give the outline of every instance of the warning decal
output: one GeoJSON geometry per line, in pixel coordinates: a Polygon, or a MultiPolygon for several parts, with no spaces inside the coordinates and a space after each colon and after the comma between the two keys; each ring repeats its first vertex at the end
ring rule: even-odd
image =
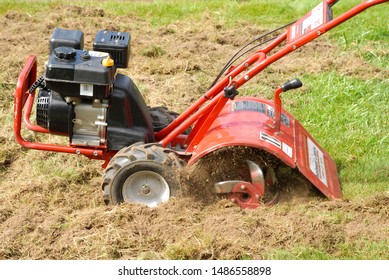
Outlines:
{"type": "Polygon", "coordinates": [[[278,139],[263,132],[260,132],[260,139],[269,143],[281,149],[281,143],[278,139]]]}
{"type": "Polygon", "coordinates": [[[312,30],[318,27],[323,24],[324,20],[324,3],[320,3],[319,5],[314,8],[311,12],[311,15],[304,20],[302,24],[302,34],[304,34],[311,30],[312,30]]]}
{"type": "Polygon", "coordinates": [[[319,178],[321,182],[327,186],[328,186],[325,167],[324,155],[322,151],[316,146],[310,138],[307,138],[308,151],[309,163],[310,170],[319,178]]]}
{"type": "MultiPolygon", "coordinates": [[[[275,116],[274,108],[261,102],[244,100],[245,101],[241,101],[233,102],[232,105],[231,110],[232,112],[243,111],[249,111],[262,113],[272,118],[276,117],[275,116]]],[[[282,123],[287,126],[290,127],[290,121],[289,117],[285,114],[281,112],[281,123],[282,123]]]]}
{"type": "Polygon", "coordinates": [[[293,149],[285,143],[283,141],[282,144],[282,151],[286,154],[291,158],[292,158],[293,154],[293,149]]]}
{"type": "Polygon", "coordinates": [[[253,101],[239,101],[233,103],[232,111],[252,111],[256,112],[265,113],[266,115],[266,105],[262,103],[253,101]]]}
{"type": "MultiPolygon", "coordinates": [[[[298,39],[302,36],[317,28],[319,28],[325,24],[332,20],[332,10],[330,5],[325,1],[323,1],[303,17],[296,21],[292,26],[288,28],[287,35],[287,43],[290,43],[298,39]]],[[[298,47],[306,43],[299,42],[298,47]]],[[[321,33],[315,33],[317,34],[312,36],[320,36],[321,33]]],[[[320,31],[325,32],[325,29],[320,31]]]]}

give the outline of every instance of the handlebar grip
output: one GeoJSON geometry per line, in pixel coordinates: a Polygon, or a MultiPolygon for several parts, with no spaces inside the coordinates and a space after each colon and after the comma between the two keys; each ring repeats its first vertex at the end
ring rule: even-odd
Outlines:
{"type": "Polygon", "coordinates": [[[299,88],[303,85],[301,81],[298,79],[294,79],[292,80],[291,80],[285,83],[281,86],[282,90],[285,92],[289,90],[299,88]]]}

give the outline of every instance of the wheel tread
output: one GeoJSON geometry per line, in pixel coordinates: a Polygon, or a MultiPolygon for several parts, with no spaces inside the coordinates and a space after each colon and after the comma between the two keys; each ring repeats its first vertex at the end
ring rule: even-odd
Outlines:
{"type": "Polygon", "coordinates": [[[115,204],[120,203],[114,197],[114,195],[111,190],[112,184],[115,178],[120,171],[121,170],[130,164],[144,163],[150,161],[157,163],[162,166],[165,166],[170,168],[181,168],[182,164],[176,153],[173,150],[159,146],[154,143],[145,144],[140,142],[121,149],[111,160],[104,173],[102,183],[101,185],[103,193],[103,199],[106,204],[115,204]]]}

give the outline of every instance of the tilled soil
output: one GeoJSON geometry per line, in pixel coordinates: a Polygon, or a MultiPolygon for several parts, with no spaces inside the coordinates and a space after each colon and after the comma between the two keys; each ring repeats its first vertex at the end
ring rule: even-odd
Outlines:
{"type": "MultiPolygon", "coordinates": [[[[48,53],[48,41],[54,28],[82,29],[85,34],[86,47],[90,49],[94,35],[100,29],[125,30],[132,34],[132,56],[129,69],[121,70],[136,81],[147,103],[151,106],[166,106],[177,112],[182,111],[206,90],[223,63],[245,41],[263,32],[263,28],[243,23],[231,29],[215,23],[210,15],[205,14],[202,22],[193,23],[185,21],[161,27],[152,27],[143,19],[133,16],[117,16],[99,9],[63,6],[54,8],[62,13],[41,12],[33,15],[11,11],[0,17],[0,35],[3,39],[0,45],[1,118],[0,151],[0,259],[233,259],[298,258],[300,252],[319,251],[334,258],[347,256],[345,247],[363,248],[365,241],[386,242],[389,234],[389,194],[382,194],[354,201],[328,201],[310,191],[305,182],[296,189],[294,185],[286,187],[281,203],[273,208],[265,207],[254,210],[242,210],[226,199],[212,194],[209,188],[215,180],[232,179],[236,176],[243,176],[235,165],[240,154],[224,155],[221,162],[210,162],[188,168],[181,176],[183,188],[181,195],[154,209],[136,205],[104,206],[100,189],[101,163],[74,156],[27,150],[14,143],[12,128],[13,100],[12,96],[20,70],[29,54],[37,54],[40,73],[48,53]],[[293,255],[279,255],[281,250],[295,250],[293,255]],[[230,169],[211,168],[229,165],[230,169]]],[[[299,50],[282,63],[270,67],[268,73],[277,73],[276,77],[262,77],[261,82],[273,88],[288,79],[291,72],[297,76],[306,72],[315,73],[322,70],[332,69],[361,76],[380,75],[379,70],[350,54],[333,61],[334,46],[328,46],[327,42],[318,40],[304,50],[299,50]],[[320,64],[316,55],[320,53],[320,64]]],[[[389,250],[380,257],[387,260],[389,250]]],[[[26,138],[36,137],[26,132],[26,138]]],[[[261,96],[272,96],[270,91],[261,96]]]]}

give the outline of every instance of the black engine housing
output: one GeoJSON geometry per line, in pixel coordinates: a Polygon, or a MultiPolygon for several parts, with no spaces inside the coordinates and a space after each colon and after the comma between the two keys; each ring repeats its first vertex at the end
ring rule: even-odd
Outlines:
{"type": "Polygon", "coordinates": [[[72,127],[72,119],[74,118],[74,114],[73,107],[64,101],[62,97],[56,92],[44,88],[39,90],[37,101],[36,114],[36,120],[38,125],[44,128],[48,129],[51,134],[66,135],[70,135],[72,127]]]}
{"type": "Polygon", "coordinates": [[[133,81],[127,76],[120,74],[116,74],[116,68],[127,66],[130,50],[129,43],[130,35],[124,32],[98,31],[94,45],[94,51],[79,50],[74,48],[83,48],[83,35],[80,30],[59,30],[54,31],[50,43],[50,57],[45,66],[44,84],[42,84],[38,94],[36,113],[37,124],[49,130],[49,133],[68,136],[72,145],[77,146],[105,147],[109,150],[115,151],[138,142],[146,143],[155,141],[152,119],[143,98],[133,81]],[[114,65],[105,62],[109,54],[114,60],[114,65]]]}
{"type": "Polygon", "coordinates": [[[147,107],[138,89],[132,80],[128,77],[124,75],[118,74],[115,81],[114,90],[111,99],[110,106],[108,110],[108,123],[107,130],[108,150],[118,150],[137,142],[142,141],[146,143],[155,141],[152,120],[147,107]]]}

